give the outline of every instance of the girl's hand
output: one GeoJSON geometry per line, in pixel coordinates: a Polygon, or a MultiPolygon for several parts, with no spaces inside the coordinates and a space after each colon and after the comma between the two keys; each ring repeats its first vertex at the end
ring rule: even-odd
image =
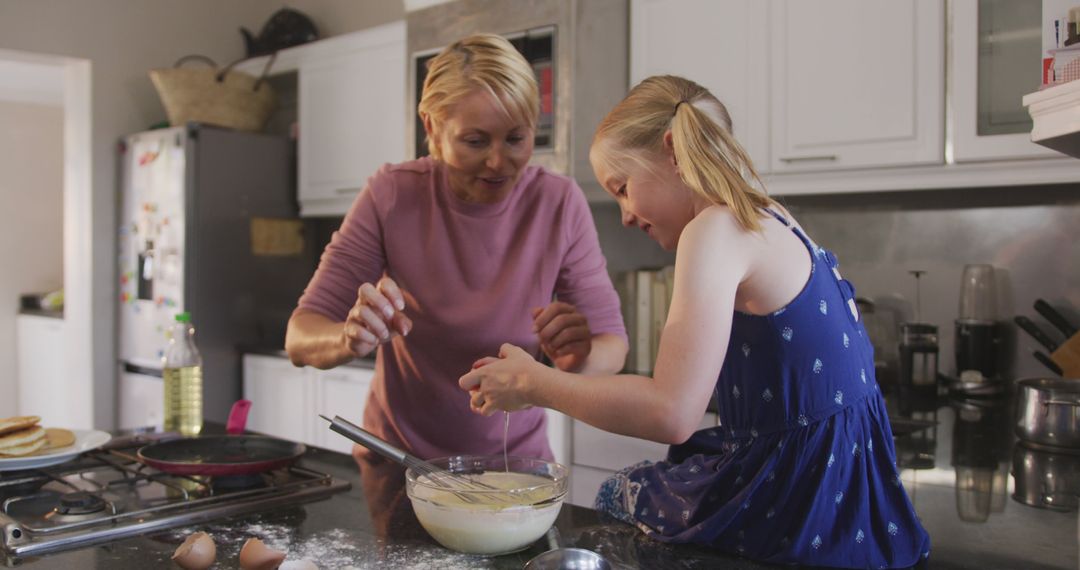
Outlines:
{"type": "Polygon", "coordinates": [[[402,312],[405,308],[404,295],[395,282],[388,277],[383,277],[376,286],[366,282],[360,286],[356,303],[349,313],[344,324],[341,341],[348,350],[358,357],[366,356],[380,344],[387,342],[395,336],[406,336],[413,326],[412,321],[402,312]]]}
{"type": "Polygon", "coordinates": [[[535,373],[546,369],[524,350],[511,344],[502,344],[498,360],[490,357],[476,361],[473,366],[473,370],[459,379],[459,386],[464,390],[471,391],[470,406],[474,412],[489,416],[499,410],[514,411],[532,407],[528,397],[528,388],[535,377],[535,373]]]}
{"type": "Polygon", "coordinates": [[[540,341],[540,348],[558,369],[566,371],[577,371],[581,369],[590,353],[592,346],[592,335],[586,318],[574,306],[564,302],[554,301],[546,307],[531,309],[534,320],[534,329],[540,341]]]}

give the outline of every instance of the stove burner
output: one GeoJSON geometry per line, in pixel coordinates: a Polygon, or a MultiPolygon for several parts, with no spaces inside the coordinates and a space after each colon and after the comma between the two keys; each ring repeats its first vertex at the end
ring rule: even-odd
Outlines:
{"type": "Polygon", "coordinates": [[[74,516],[92,514],[106,509],[106,502],[101,498],[95,495],[85,492],[79,491],[65,494],[60,497],[59,504],[55,509],[56,514],[74,516]]]}
{"type": "Polygon", "coordinates": [[[234,491],[266,487],[267,483],[265,477],[261,474],[251,474],[247,475],[218,476],[211,479],[211,486],[214,491],[234,491]]]}

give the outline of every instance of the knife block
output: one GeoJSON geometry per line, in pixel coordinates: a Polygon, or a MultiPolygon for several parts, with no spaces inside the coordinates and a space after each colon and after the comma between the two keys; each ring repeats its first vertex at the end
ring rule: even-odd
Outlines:
{"type": "Polygon", "coordinates": [[[1051,359],[1062,369],[1063,377],[1068,378],[1080,379],[1080,332],[1070,337],[1051,354],[1051,359]]]}

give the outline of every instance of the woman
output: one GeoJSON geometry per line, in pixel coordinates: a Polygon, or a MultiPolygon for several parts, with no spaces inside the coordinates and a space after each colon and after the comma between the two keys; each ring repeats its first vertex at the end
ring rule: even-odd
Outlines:
{"type": "Polygon", "coordinates": [[[929,555],[930,543],[900,482],[885,405],[874,378],[872,349],[854,302],[854,287],[841,277],[835,256],[812,242],[786,211],[759,189],[760,182],[746,154],[731,135],[731,121],[723,105],[704,88],[680,77],[650,77],[632,90],[599,125],[590,154],[596,177],[621,206],[624,225],[639,227],[667,249],[677,251],[673,296],[652,379],[640,376],[579,376],[542,368],[528,354],[509,344],[460,380],[461,388],[474,390],[471,403],[480,414],[532,406],[551,407],[605,430],[671,444],[667,461],[630,466],[601,485],[597,507],[663,541],[699,543],[767,562],[837,567],[874,568],[912,566],[929,555]],[[717,398],[721,427],[694,432],[712,397],[717,398]]]}
{"type": "MultiPolygon", "coordinates": [[[[377,351],[375,377],[362,422],[370,432],[425,459],[458,454],[503,453],[503,420],[470,414],[467,395],[457,390],[456,381],[482,355],[494,353],[503,342],[512,342],[539,356],[538,348],[560,369],[585,373],[613,373],[622,367],[627,347],[616,294],[607,274],[590,213],[583,194],[572,179],[529,165],[540,103],[533,70],[511,44],[499,36],[483,34],[461,39],[431,60],[419,107],[432,157],[384,167],[369,180],[325,250],[319,266],[288,324],[286,348],[294,364],[331,368],[377,351]]],[[[514,415],[507,440],[510,454],[551,459],[542,409],[514,415]]],[[[361,448],[355,448],[358,459],[368,454],[361,448]]]]}

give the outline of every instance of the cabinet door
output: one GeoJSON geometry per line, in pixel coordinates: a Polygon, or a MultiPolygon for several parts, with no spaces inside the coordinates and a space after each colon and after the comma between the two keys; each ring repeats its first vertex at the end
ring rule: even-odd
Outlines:
{"type": "Polygon", "coordinates": [[[773,0],[772,7],[772,153],[773,171],[803,171],[937,163],[944,161],[944,9],[942,0],[821,0],[813,2],[773,0]]]}
{"type": "Polygon", "coordinates": [[[383,164],[405,160],[406,102],[405,28],[402,21],[359,32],[350,38],[347,47],[315,53],[301,64],[299,75],[299,198],[303,215],[322,215],[343,214],[371,175],[383,164]]]}
{"type": "Polygon", "coordinates": [[[954,0],[951,4],[951,56],[950,67],[954,78],[952,90],[953,159],[957,162],[1012,158],[1061,156],[1055,151],[1031,142],[1032,121],[1022,102],[1023,95],[1036,91],[1041,82],[1042,32],[1042,0],[954,0]]]}
{"type": "MultiPolygon", "coordinates": [[[[644,460],[658,461],[665,458],[669,446],[642,439],[610,433],[591,426],[581,421],[573,421],[573,463],[613,472],[644,460]]],[[[698,429],[717,426],[717,416],[713,413],[705,413],[698,429]]]]}
{"type": "Polygon", "coordinates": [[[246,429],[293,441],[307,442],[310,420],[307,376],[304,369],[294,367],[289,360],[281,357],[256,355],[245,355],[243,359],[243,375],[244,397],[252,402],[246,429]]]}
{"type": "Polygon", "coordinates": [[[726,106],[733,122],[733,131],[737,139],[745,148],[760,173],[769,170],[768,133],[768,4],[757,0],[631,0],[631,86],[652,75],[671,74],[691,79],[709,90],[726,106]]]}
{"type": "Polygon", "coordinates": [[[374,374],[374,370],[352,367],[340,367],[330,370],[312,370],[316,392],[315,405],[310,414],[313,425],[313,436],[310,443],[318,446],[348,454],[352,448],[352,442],[340,434],[330,431],[327,422],[318,416],[320,414],[330,418],[339,415],[357,425],[362,423],[363,413],[374,374]]]}
{"type": "MultiPolygon", "coordinates": [[[[119,393],[123,395],[119,400],[118,421],[120,429],[137,429],[151,427],[159,430],[163,425],[164,403],[164,390],[163,379],[159,376],[121,370],[119,377],[119,393]]],[[[43,413],[34,415],[42,415],[44,422],[50,423],[43,413]]],[[[68,426],[68,422],[61,422],[55,425],[61,425],[68,426]]],[[[89,428],[93,426],[70,426],[89,428]]]]}
{"type": "Polygon", "coordinates": [[[72,419],[76,416],[71,383],[76,380],[66,370],[65,321],[61,318],[54,318],[31,315],[17,315],[16,320],[16,374],[15,391],[17,398],[4,397],[0,412],[3,416],[18,415],[34,415],[42,417],[42,425],[87,429],[94,427],[89,425],[72,425],[72,419]]]}

